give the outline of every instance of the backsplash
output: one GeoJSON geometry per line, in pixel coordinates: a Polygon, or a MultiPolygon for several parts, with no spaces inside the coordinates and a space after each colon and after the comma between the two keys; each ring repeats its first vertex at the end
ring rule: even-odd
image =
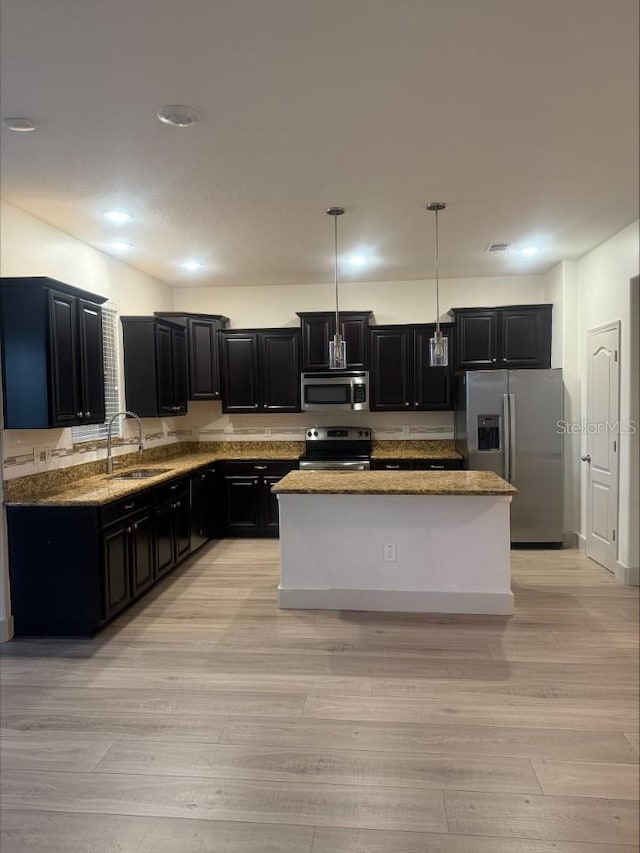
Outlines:
{"type": "MultiPolygon", "coordinates": [[[[169,447],[182,442],[279,441],[303,441],[308,426],[366,426],[373,430],[375,440],[404,440],[453,439],[453,412],[372,413],[366,412],[306,413],[283,415],[223,415],[220,403],[212,402],[189,403],[189,415],[171,419],[144,419],[142,423],[145,449],[169,447]]],[[[72,443],[72,429],[52,430],[5,430],[3,437],[3,479],[7,480],[94,462],[103,464],[106,456],[106,441],[72,443]]],[[[113,441],[113,458],[132,452],[137,446],[137,427],[129,421],[124,421],[124,437],[113,441]]]]}

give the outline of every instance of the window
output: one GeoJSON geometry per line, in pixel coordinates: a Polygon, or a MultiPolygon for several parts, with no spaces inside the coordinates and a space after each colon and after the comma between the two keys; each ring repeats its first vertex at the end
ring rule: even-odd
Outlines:
{"type": "MultiPolygon", "coordinates": [[[[116,308],[103,305],[102,310],[103,338],[103,358],[105,389],[105,400],[106,420],[104,424],[99,424],[74,427],[72,431],[72,438],[74,443],[93,441],[107,438],[108,424],[110,418],[121,410],[119,385],[118,334],[118,316],[116,308]]],[[[112,437],[121,437],[122,423],[119,419],[113,426],[112,437]]]]}

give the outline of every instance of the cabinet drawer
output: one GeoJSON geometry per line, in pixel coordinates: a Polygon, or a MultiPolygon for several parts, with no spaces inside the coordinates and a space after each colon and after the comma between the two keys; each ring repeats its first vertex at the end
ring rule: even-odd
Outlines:
{"type": "Polygon", "coordinates": [[[298,460],[284,461],[268,461],[259,459],[248,461],[225,461],[220,464],[224,473],[228,475],[245,476],[283,476],[290,471],[298,469],[299,465],[298,460]]]}
{"type": "Polygon", "coordinates": [[[157,505],[169,501],[182,492],[189,489],[189,477],[182,477],[158,486],[153,489],[153,502],[157,505]]]}
{"type": "Polygon", "coordinates": [[[412,460],[408,459],[394,459],[391,458],[387,459],[373,459],[371,463],[373,470],[411,470],[414,466],[412,460]]]}
{"type": "Polygon", "coordinates": [[[448,459],[423,459],[414,461],[414,470],[457,470],[461,469],[462,460],[448,459]]]}
{"type": "Polygon", "coordinates": [[[101,523],[103,527],[113,524],[133,514],[150,508],[152,500],[151,490],[144,490],[109,504],[101,510],[101,523]]]}

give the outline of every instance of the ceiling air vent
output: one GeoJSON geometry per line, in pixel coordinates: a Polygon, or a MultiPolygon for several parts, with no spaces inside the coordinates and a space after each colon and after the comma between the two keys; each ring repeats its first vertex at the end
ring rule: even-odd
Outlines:
{"type": "Polygon", "coordinates": [[[492,243],[487,246],[486,253],[500,253],[506,251],[509,247],[510,243],[492,243]]]}

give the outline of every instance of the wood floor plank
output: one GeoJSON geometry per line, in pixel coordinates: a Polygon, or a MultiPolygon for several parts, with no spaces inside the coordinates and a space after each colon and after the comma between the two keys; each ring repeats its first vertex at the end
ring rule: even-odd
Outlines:
{"type": "Polygon", "coordinates": [[[482,695],[496,697],[530,697],[535,699],[566,700],[598,699],[613,702],[618,700],[633,704],[638,696],[638,687],[623,682],[614,685],[581,681],[565,682],[561,679],[554,679],[543,685],[532,684],[526,679],[506,679],[500,680],[461,678],[440,679],[417,677],[372,677],[371,694],[377,696],[405,697],[482,695]]]}
{"type": "Polygon", "coordinates": [[[539,780],[544,794],[555,796],[572,796],[638,800],[640,797],[638,768],[628,764],[617,764],[600,762],[572,761],[563,761],[548,759],[540,759],[533,762],[534,769],[539,780]]]}
{"type": "Polygon", "coordinates": [[[30,733],[27,738],[13,735],[6,737],[0,737],[0,767],[4,770],[30,770],[90,771],[94,769],[113,744],[113,740],[88,739],[80,740],[68,737],[62,737],[58,734],[36,734],[30,733]]]}
{"type": "Polygon", "coordinates": [[[636,846],[582,843],[558,841],[551,842],[523,839],[438,834],[394,833],[371,830],[360,830],[333,828],[317,828],[314,839],[312,853],[636,853],[636,846]]]}
{"type": "Polygon", "coordinates": [[[7,771],[3,776],[2,801],[5,808],[175,817],[211,820],[230,820],[307,825],[349,826],[360,828],[446,832],[447,828],[442,791],[419,789],[315,784],[306,782],[284,783],[211,779],[96,773],[68,773],[33,771],[7,771]]]}
{"type": "Polygon", "coordinates": [[[588,663],[571,663],[509,662],[495,660],[471,662],[459,661],[450,661],[447,667],[452,678],[525,680],[531,684],[568,683],[581,682],[592,683],[597,680],[601,684],[617,684],[637,685],[639,680],[638,668],[633,664],[621,665],[610,664],[606,666],[588,663]]]}
{"type": "Polygon", "coordinates": [[[541,793],[541,789],[529,761],[525,759],[453,755],[422,755],[358,750],[320,749],[248,745],[140,742],[115,742],[95,768],[99,773],[124,773],[288,782],[304,781],[357,786],[379,786],[440,789],[449,788],[468,790],[541,793]]]}
{"type": "Polygon", "coordinates": [[[626,737],[620,732],[577,731],[558,729],[494,726],[436,725],[427,724],[358,722],[338,720],[300,718],[290,719],[268,719],[231,717],[224,729],[219,742],[251,745],[270,744],[274,746],[374,750],[378,751],[486,755],[527,758],[553,758],[638,764],[638,756],[626,737]]]}
{"type": "Polygon", "coordinates": [[[553,797],[530,795],[510,795],[472,792],[444,791],[450,833],[518,837],[554,841],[578,841],[605,844],[636,844],[639,830],[637,805],[628,801],[571,797],[553,797]]]}
{"type": "Polygon", "coordinates": [[[314,829],[301,826],[232,821],[216,821],[88,813],[89,814],[4,809],[0,814],[0,849],[5,853],[310,853],[314,829]]]}

